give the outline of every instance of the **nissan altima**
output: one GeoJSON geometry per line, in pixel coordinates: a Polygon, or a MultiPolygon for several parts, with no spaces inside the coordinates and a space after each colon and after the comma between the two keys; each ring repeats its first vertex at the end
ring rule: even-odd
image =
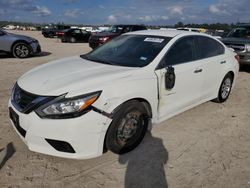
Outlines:
{"type": "Polygon", "coordinates": [[[237,55],[218,40],[208,35],[193,32],[172,30],[144,30],[125,34],[116,38],[87,54],[58,60],[40,66],[29,71],[18,79],[13,89],[9,104],[9,110],[10,118],[14,128],[21,138],[27,145],[30,150],[46,154],[62,157],[80,159],[90,158],[99,156],[107,149],[118,154],[129,152],[139,145],[145,135],[149,123],[157,124],[171,117],[207,101],[212,100],[219,103],[226,102],[237,77],[239,67],[237,55]]]}

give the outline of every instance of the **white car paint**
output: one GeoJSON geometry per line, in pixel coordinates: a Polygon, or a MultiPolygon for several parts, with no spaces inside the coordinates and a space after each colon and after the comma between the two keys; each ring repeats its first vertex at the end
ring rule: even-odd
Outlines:
{"type": "MultiPolygon", "coordinates": [[[[177,40],[185,36],[194,35],[201,35],[209,37],[208,35],[183,31],[177,31],[150,30],[134,32],[128,34],[143,35],[151,35],[173,37],[173,39],[167,44],[153,61],[147,66],[140,68],[123,67],[101,64],[82,59],[78,56],[62,59],[43,65],[31,70],[18,79],[17,84],[24,90],[34,94],[48,96],[57,96],[67,93],[66,98],[82,95],[88,93],[103,90],[100,96],[93,106],[107,113],[111,113],[120,105],[129,100],[138,98],[143,99],[150,104],[152,111],[152,123],[157,124],[177,114],[204,102],[208,101],[217,97],[220,85],[225,75],[231,70],[234,74],[234,80],[237,76],[239,67],[235,57],[235,53],[225,48],[225,54],[185,64],[175,65],[176,80],[175,87],[171,90],[166,90],[164,83],[164,76],[166,69],[155,70],[157,66],[164,55],[177,40]],[[196,69],[203,69],[202,74],[193,74],[196,69]],[[221,61],[226,61],[226,64],[220,64],[221,61]]],[[[21,137],[28,146],[30,150],[56,156],[69,158],[82,159],[90,158],[102,155],[105,135],[112,119],[97,112],[91,111],[77,118],[65,119],[41,119],[34,111],[28,114],[24,114],[18,111],[13,105],[10,99],[9,106],[19,115],[20,125],[27,132],[25,138],[21,137]],[[75,154],[57,151],[44,140],[46,138],[61,140],[69,142],[75,150],[75,154]]]]}

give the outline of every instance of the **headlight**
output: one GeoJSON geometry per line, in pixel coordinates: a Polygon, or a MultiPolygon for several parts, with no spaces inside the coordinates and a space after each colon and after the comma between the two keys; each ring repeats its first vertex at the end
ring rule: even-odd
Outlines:
{"type": "Polygon", "coordinates": [[[250,52],[250,44],[247,44],[246,47],[247,52],[250,52]]]}
{"type": "Polygon", "coordinates": [[[71,98],[65,98],[65,95],[61,96],[50,102],[46,104],[39,107],[36,111],[37,114],[42,118],[60,119],[77,117],[89,111],[92,104],[97,100],[101,93],[101,91],[97,91],[99,92],[96,92],[84,95],[71,98]]]}

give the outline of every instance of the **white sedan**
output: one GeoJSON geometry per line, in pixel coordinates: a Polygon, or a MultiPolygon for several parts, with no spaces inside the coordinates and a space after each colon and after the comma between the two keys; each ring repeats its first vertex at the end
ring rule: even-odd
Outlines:
{"type": "Polygon", "coordinates": [[[143,138],[150,122],[157,124],[175,115],[207,101],[213,100],[220,103],[226,101],[235,82],[239,70],[238,56],[218,40],[208,35],[193,32],[168,30],[146,30],[125,34],[112,40],[104,45],[87,54],[63,59],[48,63],[31,70],[18,79],[13,89],[9,104],[10,118],[13,126],[22,139],[26,143],[30,150],[60,157],[83,159],[99,156],[107,149],[119,154],[130,151],[139,145],[143,138]]]}

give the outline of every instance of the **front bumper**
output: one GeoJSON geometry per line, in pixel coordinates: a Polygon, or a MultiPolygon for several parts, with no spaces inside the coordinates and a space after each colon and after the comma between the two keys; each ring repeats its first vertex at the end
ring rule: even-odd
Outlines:
{"type": "Polygon", "coordinates": [[[39,43],[37,42],[32,42],[30,45],[32,49],[32,54],[36,54],[41,52],[41,47],[39,43]]]}
{"type": "Polygon", "coordinates": [[[106,132],[111,121],[110,119],[96,112],[91,111],[79,117],[70,119],[42,119],[34,112],[27,114],[25,114],[18,112],[9,100],[9,108],[13,109],[14,113],[16,113],[18,117],[19,126],[18,128],[12,118],[11,122],[14,128],[21,138],[31,151],[33,151],[45,154],[61,157],[79,159],[84,159],[96,157],[102,155],[103,151],[103,145],[106,132]],[[72,147],[74,152],[68,152],[58,150],[58,144],[65,144],[65,143],[72,147]],[[58,141],[54,146],[51,141],[58,141]],[[23,134],[20,130],[23,130],[25,134],[23,134]]]}

